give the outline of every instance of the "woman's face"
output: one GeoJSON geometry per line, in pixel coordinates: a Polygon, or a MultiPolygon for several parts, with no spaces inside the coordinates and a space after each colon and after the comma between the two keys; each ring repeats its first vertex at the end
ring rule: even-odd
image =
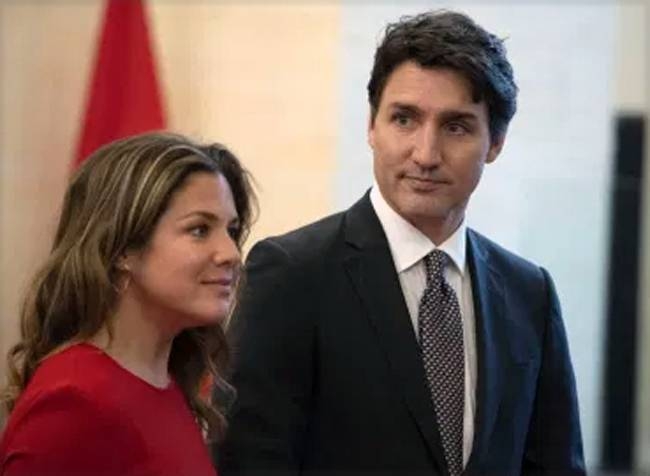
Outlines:
{"type": "Polygon", "coordinates": [[[188,177],[181,188],[173,195],[168,207],[159,220],[148,245],[144,249],[126,257],[131,279],[127,292],[143,307],[144,315],[162,319],[161,323],[171,332],[179,332],[186,328],[220,323],[228,314],[232,305],[240,269],[240,254],[234,239],[239,226],[238,217],[229,183],[222,175],[198,171],[188,177]]]}

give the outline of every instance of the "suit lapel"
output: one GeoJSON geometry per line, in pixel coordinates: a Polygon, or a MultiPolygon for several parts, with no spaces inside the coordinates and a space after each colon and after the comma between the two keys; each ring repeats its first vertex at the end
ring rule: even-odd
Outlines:
{"type": "Polygon", "coordinates": [[[477,368],[477,402],[473,448],[467,468],[468,473],[475,472],[480,467],[492,433],[501,402],[505,368],[508,362],[507,352],[509,345],[507,335],[505,313],[505,293],[502,277],[490,264],[488,252],[481,242],[482,238],[471,230],[468,230],[468,262],[471,275],[476,324],[477,368]]]}
{"type": "Polygon", "coordinates": [[[351,280],[367,311],[368,316],[381,346],[384,350],[394,378],[394,387],[400,392],[407,407],[439,468],[446,468],[443,451],[436,425],[433,407],[427,385],[418,345],[412,326],[387,241],[367,194],[347,212],[345,226],[345,239],[349,246],[348,254],[344,261],[344,265],[351,280]]]}

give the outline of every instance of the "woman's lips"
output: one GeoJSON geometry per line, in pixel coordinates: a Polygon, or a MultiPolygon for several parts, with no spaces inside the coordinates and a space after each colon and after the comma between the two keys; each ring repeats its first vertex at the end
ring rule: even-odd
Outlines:
{"type": "Polygon", "coordinates": [[[226,287],[232,287],[233,283],[233,280],[229,278],[216,278],[214,279],[203,280],[201,284],[212,285],[216,285],[226,287]]]}

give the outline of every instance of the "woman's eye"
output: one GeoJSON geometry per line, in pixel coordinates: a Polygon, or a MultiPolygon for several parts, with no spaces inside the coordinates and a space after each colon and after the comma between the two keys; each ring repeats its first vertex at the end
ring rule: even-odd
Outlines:
{"type": "Polygon", "coordinates": [[[190,228],[189,231],[191,235],[197,238],[203,238],[207,235],[209,231],[209,227],[204,224],[200,224],[202,225],[197,225],[190,228]]]}
{"type": "Polygon", "coordinates": [[[240,230],[239,226],[232,226],[228,228],[228,233],[231,238],[232,239],[236,241],[240,235],[240,230]]]}

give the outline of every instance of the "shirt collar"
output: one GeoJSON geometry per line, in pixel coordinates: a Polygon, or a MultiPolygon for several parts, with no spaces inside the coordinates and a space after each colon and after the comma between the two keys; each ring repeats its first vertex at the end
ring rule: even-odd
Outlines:
{"type": "Polygon", "coordinates": [[[375,182],[370,193],[370,200],[386,235],[393,258],[397,272],[400,273],[408,269],[416,264],[432,251],[437,248],[443,251],[448,255],[460,274],[464,275],[466,256],[466,225],[464,220],[448,239],[436,247],[434,243],[425,235],[396,212],[385,200],[375,182]]]}

